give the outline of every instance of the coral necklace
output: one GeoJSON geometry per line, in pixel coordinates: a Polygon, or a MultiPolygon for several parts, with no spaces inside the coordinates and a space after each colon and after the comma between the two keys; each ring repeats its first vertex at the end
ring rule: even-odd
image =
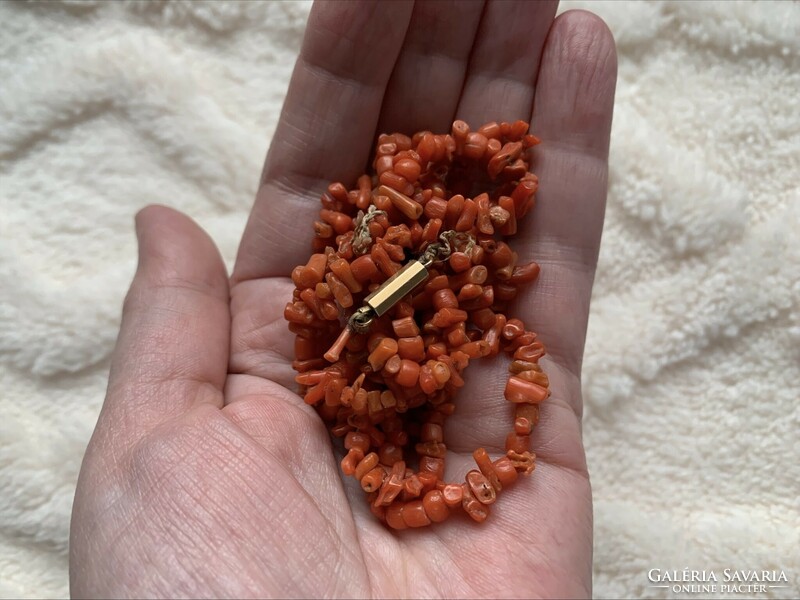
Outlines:
{"type": "Polygon", "coordinates": [[[486,124],[473,133],[464,121],[455,121],[450,134],[380,135],[374,161],[375,176],[362,175],[352,191],[340,183],[331,184],[321,200],[320,220],[314,223],[313,256],[291,273],[296,288],[284,314],[296,336],[294,368],[306,403],[314,405],[334,436],[344,438],[343,474],[357,478],[376,517],[395,529],[424,526],[447,519],[451,512],[461,509],[475,521],[484,522],[499,492],[517,479],[519,473],[531,474],[535,456],[529,451],[531,429],[538,423],[539,404],[550,395],[548,378],[538,364],[545,348],[520,320],[503,314],[521,286],[535,280],[540,270],[536,263],[517,265],[517,255],[504,240],[516,233],[518,221],[532,209],[539,180],[530,172],[525,152],[539,141],[523,121],[486,124]],[[462,373],[472,359],[495,356],[502,351],[512,355],[504,397],[514,406],[514,424],[505,442],[506,454],[493,461],[482,447],[473,453],[477,468],[468,472],[463,483],[444,482],[446,450],[443,432],[444,419],[455,411],[454,395],[464,384],[462,373]],[[417,472],[408,466],[416,458],[417,472]]]}

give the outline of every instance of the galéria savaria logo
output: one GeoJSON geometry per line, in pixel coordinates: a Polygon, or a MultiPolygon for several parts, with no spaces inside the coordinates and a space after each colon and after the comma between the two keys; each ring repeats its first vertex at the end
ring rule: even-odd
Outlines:
{"type": "Polygon", "coordinates": [[[649,587],[669,589],[673,594],[757,594],[766,593],[773,588],[789,588],[789,581],[784,571],[766,570],[739,570],[735,569],[711,570],[695,570],[687,568],[680,570],[674,570],[654,568],[648,571],[647,576],[651,583],[649,587]]]}

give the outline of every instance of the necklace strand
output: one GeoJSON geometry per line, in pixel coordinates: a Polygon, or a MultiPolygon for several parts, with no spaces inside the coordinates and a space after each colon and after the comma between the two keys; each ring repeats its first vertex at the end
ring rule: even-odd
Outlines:
{"type": "Polygon", "coordinates": [[[531,474],[536,460],[530,449],[530,432],[539,420],[539,404],[550,395],[548,378],[538,363],[546,351],[534,332],[525,329],[523,321],[504,314],[522,286],[535,280],[540,272],[537,263],[517,264],[517,255],[505,241],[517,232],[518,222],[533,208],[538,179],[529,170],[526,153],[539,140],[528,132],[527,122],[489,123],[474,132],[462,121],[455,121],[448,136],[422,131],[410,138],[402,134],[380,135],[376,149],[373,176],[363,174],[352,191],[339,182],[331,184],[321,199],[320,220],[314,223],[313,256],[291,273],[296,288],[284,314],[295,337],[295,371],[305,402],[316,407],[334,437],[345,438],[341,472],[358,480],[374,515],[394,530],[442,522],[460,508],[476,522],[484,522],[499,493],[517,479],[519,473],[531,474]],[[464,384],[463,373],[470,361],[495,356],[502,351],[511,357],[504,396],[514,407],[513,426],[505,441],[506,454],[493,461],[483,447],[473,452],[476,465],[459,484],[444,482],[446,448],[443,430],[446,418],[456,410],[455,395],[464,384]],[[408,467],[416,457],[417,471],[408,467]]]}

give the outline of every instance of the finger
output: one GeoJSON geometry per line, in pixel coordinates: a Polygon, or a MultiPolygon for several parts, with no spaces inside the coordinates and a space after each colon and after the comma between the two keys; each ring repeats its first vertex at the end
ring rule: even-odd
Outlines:
{"type": "Polygon", "coordinates": [[[410,135],[417,131],[428,130],[435,132],[449,131],[458,103],[473,43],[484,6],[483,0],[471,1],[416,1],[406,38],[386,91],[378,131],[383,132],[401,132],[410,135]]]}
{"type": "Polygon", "coordinates": [[[466,81],[456,115],[476,129],[487,121],[511,121],[527,118],[530,114],[543,45],[557,8],[558,2],[531,2],[527,1],[507,2],[491,1],[487,4],[476,39],[466,81]]]}
{"type": "Polygon", "coordinates": [[[222,406],[222,393],[227,371],[230,320],[227,277],[219,252],[205,232],[187,217],[169,208],[153,206],[140,211],[136,220],[139,249],[139,266],[124,304],[121,330],[113,356],[108,392],[100,419],[128,434],[138,435],[202,402],[222,406]]]}
{"type": "Polygon", "coordinates": [[[373,140],[385,89],[404,38],[413,6],[411,2],[318,2],[312,7],[302,48],[294,70],[280,120],[268,153],[259,190],[241,243],[233,281],[289,274],[300,256],[307,254],[313,231],[310,225],[317,216],[319,196],[331,181],[341,181],[350,187],[364,170],[373,140]]]}
{"type": "MultiPolygon", "coordinates": [[[[457,410],[447,422],[444,435],[448,441],[448,448],[454,452],[470,454],[478,447],[484,447],[491,453],[503,453],[507,434],[513,429],[514,415],[514,406],[504,398],[504,390],[510,375],[507,369],[508,361],[489,358],[472,362],[463,374],[466,384],[457,397],[457,410]]],[[[539,422],[533,429],[531,444],[537,455],[551,463],[566,467],[576,471],[585,470],[585,458],[581,450],[581,436],[579,416],[581,389],[578,378],[545,358],[540,363],[548,376],[552,394],[540,406],[539,422]]]]}
{"type": "MultiPolygon", "coordinates": [[[[551,381],[552,396],[542,406],[542,425],[549,422],[548,414],[564,416],[557,405],[570,407],[574,415],[581,415],[580,367],[588,317],[588,309],[604,214],[608,147],[616,73],[616,57],[613,38],[601,18],[583,11],[570,11],[558,17],[551,28],[543,55],[533,113],[533,129],[543,142],[536,147],[534,169],[541,179],[536,208],[510,243],[523,261],[535,260],[541,264],[540,280],[525,289],[506,313],[524,320],[527,327],[539,333],[548,353],[542,364],[551,381]]],[[[503,391],[508,374],[503,367],[478,363],[466,371],[467,387],[460,393],[458,410],[448,422],[446,433],[454,450],[469,450],[480,445],[501,448],[512,418],[503,391]]],[[[579,437],[562,435],[563,425],[537,428],[532,441],[538,454],[545,447],[551,461],[575,467],[581,459],[579,437]]]]}
{"type": "Polygon", "coordinates": [[[514,307],[526,323],[539,333],[551,356],[572,373],[579,376],[587,325],[589,303],[602,230],[607,190],[608,148],[613,109],[617,62],[613,37],[604,22],[597,16],[585,11],[571,11],[563,14],[554,22],[544,51],[532,118],[533,129],[543,142],[534,148],[533,169],[539,176],[540,185],[531,221],[523,228],[514,244],[522,263],[534,259],[541,264],[541,275],[536,284],[524,291],[514,307]]]}

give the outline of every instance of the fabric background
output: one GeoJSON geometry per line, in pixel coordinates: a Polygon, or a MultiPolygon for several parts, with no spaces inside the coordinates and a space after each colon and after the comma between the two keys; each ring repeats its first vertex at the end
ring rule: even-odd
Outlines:
{"type": "MultiPolygon", "coordinates": [[[[785,569],[790,587],[770,590],[768,597],[800,596],[800,245],[797,238],[800,221],[800,6],[796,3],[668,2],[591,4],[606,19],[617,38],[620,68],[611,157],[610,196],[585,358],[585,437],[595,496],[595,595],[669,597],[669,590],[649,588],[648,569],[785,569]]],[[[66,596],[69,516],[80,461],[101,404],[123,296],[136,264],[132,215],[147,202],[167,203],[189,213],[210,231],[231,266],[300,41],[309,4],[287,3],[100,2],[91,0],[48,4],[0,3],[0,494],[0,597],[66,596]]]]}

